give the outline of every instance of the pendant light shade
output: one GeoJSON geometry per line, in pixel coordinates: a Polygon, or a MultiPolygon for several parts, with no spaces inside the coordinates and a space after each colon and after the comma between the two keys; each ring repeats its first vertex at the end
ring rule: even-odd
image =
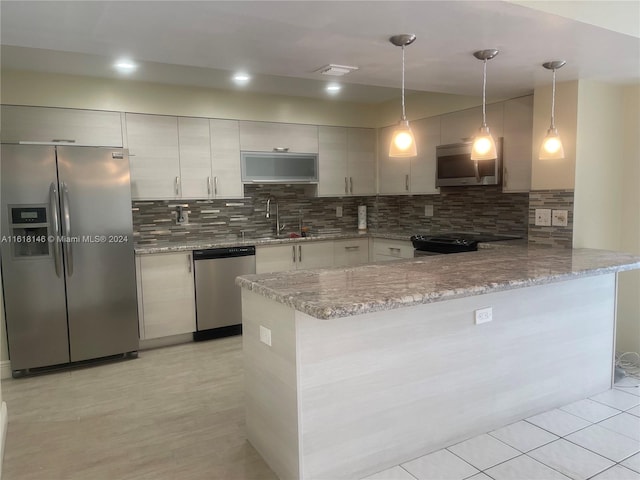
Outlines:
{"type": "Polygon", "coordinates": [[[495,49],[487,49],[474,52],[474,57],[483,61],[483,85],[482,124],[473,140],[471,155],[471,160],[491,160],[497,158],[497,153],[495,141],[491,134],[486,122],[486,67],[487,61],[495,57],[500,52],[495,49]]]}
{"type": "Polygon", "coordinates": [[[564,158],[564,151],[562,143],[555,124],[555,94],[556,70],[565,65],[566,61],[562,60],[559,61],[545,62],[542,67],[553,71],[552,96],[551,119],[551,124],[543,141],[539,153],[539,160],[558,160],[564,158]]]}
{"type": "Polygon", "coordinates": [[[417,155],[417,148],[414,135],[406,118],[405,105],[404,77],[405,71],[405,61],[404,50],[405,46],[409,45],[415,41],[416,36],[412,34],[402,34],[392,36],[389,40],[393,45],[402,47],[402,116],[397,126],[393,132],[389,148],[389,156],[398,158],[405,157],[412,157],[417,155]]]}

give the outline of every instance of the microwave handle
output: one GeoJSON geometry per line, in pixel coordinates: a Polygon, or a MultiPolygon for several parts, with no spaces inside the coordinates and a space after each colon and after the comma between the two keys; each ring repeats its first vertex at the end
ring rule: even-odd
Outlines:
{"type": "Polygon", "coordinates": [[[476,181],[479,183],[480,183],[481,179],[479,172],[478,161],[479,160],[474,160],[474,165],[476,181]]]}

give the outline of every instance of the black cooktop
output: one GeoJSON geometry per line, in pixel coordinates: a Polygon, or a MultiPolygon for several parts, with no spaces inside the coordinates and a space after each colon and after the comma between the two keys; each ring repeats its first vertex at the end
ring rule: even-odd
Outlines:
{"type": "Polygon", "coordinates": [[[498,235],[487,233],[455,232],[443,232],[426,235],[415,235],[410,238],[415,249],[420,251],[440,253],[455,253],[471,251],[476,251],[478,243],[483,242],[489,242],[515,240],[522,238],[522,237],[503,235],[498,235]]]}

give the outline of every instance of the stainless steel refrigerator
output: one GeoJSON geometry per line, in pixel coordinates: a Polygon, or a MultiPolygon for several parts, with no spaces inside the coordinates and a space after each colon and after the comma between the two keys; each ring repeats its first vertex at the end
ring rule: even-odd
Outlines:
{"type": "Polygon", "coordinates": [[[5,308],[10,360],[14,376],[22,375],[33,369],[133,352],[138,350],[138,326],[132,226],[129,163],[126,151],[118,148],[32,145],[2,145],[0,163],[2,241],[0,245],[5,308]]]}

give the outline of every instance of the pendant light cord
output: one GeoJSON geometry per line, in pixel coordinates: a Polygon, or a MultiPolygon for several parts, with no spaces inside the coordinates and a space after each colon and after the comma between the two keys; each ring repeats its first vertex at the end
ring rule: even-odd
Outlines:
{"type": "Polygon", "coordinates": [[[486,106],[485,108],[486,102],[486,73],[487,59],[484,59],[483,64],[483,99],[482,106],[483,122],[482,126],[485,127],[487,126],[486,121],[486,106]]]}
{"type": "Polygon", "coordinates": [[[405,47],[406,46],[402,45],[402,88],[401,92],[402,102],[402,120],[404,121],[406,120],[405,103],[405,47]]]}
{"type": "Polygon", "coordinates": [[[556,70],[554,67],[553,71],[552,92],[552,100],[551,121],[551,129],[555,129],[555,100],[556,78],[556,70]]]}

